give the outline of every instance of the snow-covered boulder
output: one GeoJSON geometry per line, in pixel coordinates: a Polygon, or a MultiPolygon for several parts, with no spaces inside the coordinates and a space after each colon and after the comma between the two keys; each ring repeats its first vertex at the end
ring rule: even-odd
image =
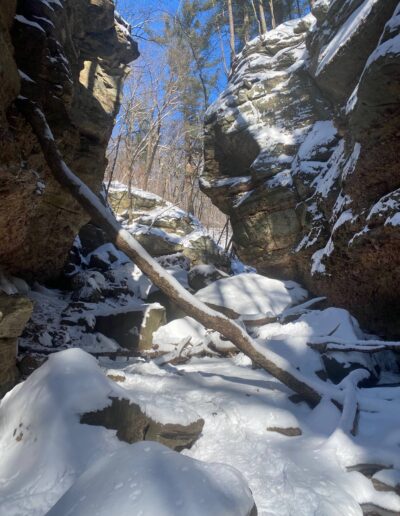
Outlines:
{"type": "Polygon", "coordinates": [[[229,276],[222,271],[218,270],[215,266],[211,265],[199,265],[190,269],[188,276],[188,284],[195,292],[205,287],[211,283],[215,281],[229,276]]]}
{"type": "MultiPolygon", "coordinates": [[[[173,424],[174,431],[181,430],[180,450],[184,442],[186,428],[201,419],[192,407],[172,397],[168,402],[164,397],[162,404],[157,399],[157,393],[143,389],[128,390],[106,377],[94,358],[79,349],[71,349],[53,355],[23,383],[19,384],[0,401],[0,449],[1,453],[0,474],[0,514],[10,516],[43,516],[86,469],[98,459],[120,449],[127,450],[130,446],[121,440],[133,442],[121,429],[119,423],[129,421],[135,423],[136,440],[146,439],[146,431],[152,440],[162,437],[163,443],[174,443],[170,431],[173,424]],[[88,421],[86,425],[81,421],[85,414],[99,414],[112,405],[113,398],[120,400],[117,417],[111,411],[107,420],[88,421]]],[[[192,433],[189,442],[194,442],[192,433]]]]}
{"type": "MultiPolygon", "coordinates": [[[[372,337],[363,333],[356,319],[347,310],[332,307],[322,310],[304,310],[304,313],[290,322],[276,322],[252,329],[260,353],[265,349],[273,351],[284,358],[306,376],[331,381],[336,384],[343,380],[350,372],[356,369],[365,369],[371,374],[361,382],[362,386],[370,386],[376,383],[385,372],[390,374],[398,370],[395,355],[390,351],[378,353],[368,353],[365,347],[372,337]]],[[[291,313],[289,308],[284,314],[291,313]]]]}
{"type": "Polygon", "coordinates": [[[207,515],[230,516],[253,516],[257,514],[251,492],[245,480],[237,470],[225,464],[205,463],[182,455],[168,449],[159,443],[140,443],[114,453],[101,459],[86,470],[67,492],[46,515],[49,516],[64,516],[68,514],[76,516],[109,516],[115,514],[122,516],[142,515],[147,516],[203,516],[207,515]]]}
{"type": "Polygon", "coordinates": [[[244,273],[217,281],[198,291],[195,295],[198,299],[213,307],[218,309],[239,315],[245,315],[266,314],[272,317],[281,314],[285,308],[300,303],[305,300],[308,294],[300,285],[292,281],[281,281],[273,279],[253,273],[244,273]]]}
{"type": "Polygon", "coordinates": [[[121,218],[125,227],[143,246],[151,255],[157,257],[170,254],[181,253],[188,258],[193,265],[210,263],[226,269],[230,269],[230,261],[226,253],[217,245],[197,218],[169,202],[154,194],[135,188],[130,188],[122,183],[112,182],[109,193],[109,201],[114,210],[121,218]]]}

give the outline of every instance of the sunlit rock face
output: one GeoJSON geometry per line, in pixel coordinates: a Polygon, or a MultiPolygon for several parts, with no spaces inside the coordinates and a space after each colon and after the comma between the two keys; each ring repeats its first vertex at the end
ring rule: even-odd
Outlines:
{"type": "Polygon", "coordinates": [[[18,94],[34,99],[41,104],[66,162],[95,192],[100,189],[106,165],[105,152],[119,106],[123,81],[128,71],[128,63],[138,57],[137,44],[131,39],[128,25],[115,14],[113,1],[109,0],[54,0],[18,1],[4,0],[0,21],[0,39],[2,51],[0,57],[0,77],[2,81],[0,100],[1,139],[0,144],[0,266],[15,274],[38,278],[45,278],[57,275],[79,229],[88,219],[76,202],[52,179],[40,149],[29,127],[14,106],[13,101],[18,94]]]}
{"type": "Polygon", "coordinates": [[[399,37],[400,7],[397,0],[320,0],[315,3],[314,15],[286,23],[249,43],[235,61],[228,86],[207,113],[205,131],[205,168],[201,183],[203,191],[231,218],[236,249],[243,260],[256,266],[259,271],[285,278],[295,278],[304,282],[311,291],[329,296],[331,302],[351,309],[367,328],[388,336],[400,336],[399,304],[400,268],[400,172],[398,165],[400,118],[400,48],[399,37]]]}

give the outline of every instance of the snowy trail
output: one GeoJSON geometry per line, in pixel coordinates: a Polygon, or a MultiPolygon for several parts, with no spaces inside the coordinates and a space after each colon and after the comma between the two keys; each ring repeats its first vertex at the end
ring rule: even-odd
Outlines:
{"type": "MultiPolygon", "coordinates": [[[[361,503],[374,503],[400,512],[400,499],[392,493],[378,493],[373,489],[371,481],[357,472],[348,473],[345,466],[392,457],[394,448],[381,446],[377,450],[377,441],[361,431],[359,437],[354,440],[335,432],[341,413],[328,401],[324,401],[313,412],[304,404],[295,405],[288,400],[289,391],[261,370],[253,370],[241,355],[236,360],[228,359],[197,359],[184,366],[157,370],[152,364],[136,364],[125,369],[126,380],[123,384],[125,389],[153,393],[161,405],[164,394],[173,391],[176,398],[196,410],[206,423],[201,437],[192,448],[182,453],[200,460],[226,463],[238,469],[249,483],[260,515],[267,516],[316,515],[327,516],[362,515],[361,503]],[[289,437],[267,430],[267,427],[300,428],[303,434],[298,437],[289,437]]],[[[381,414],[368,414],[367,434],[379,424],[382,437],[390,433],[390,427],[400,423],[400,416],[381,418],[381,414]]],[[[361,425],[366,422],[363,415],[361,425]]]]}

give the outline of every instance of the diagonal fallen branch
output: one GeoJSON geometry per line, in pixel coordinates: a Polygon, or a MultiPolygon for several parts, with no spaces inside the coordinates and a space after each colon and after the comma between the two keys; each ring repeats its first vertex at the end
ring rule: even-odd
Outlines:
{"type": "MultiPolygon", "coordinates": [[[[285,359],[268,350],[264,352],[257,351],[251,338],[241,326],[223,315],[211,309],[194,297],[187,291],[152,258],[138,242],[123,228],[110,211],[106,209],[99,199],[70,169],[63,160],[44,115],[40,108],[34,103],[21,95],[17,100],[17,105],[31,126],[38,140],[50,171],[58,182],[65,187],[94,221],[101,226],[108,236],[150,279],[153,283],[189,315],[201,323],[207,328],[217,331],[231,342],[254,362],[292,390],[300,395],[313,405],[317,404],[328,387],[319,382],[313,382],[304,377],[285,359]]],[[[338,389],[338,401],[342,401],[344,395],[338,389]]]]}

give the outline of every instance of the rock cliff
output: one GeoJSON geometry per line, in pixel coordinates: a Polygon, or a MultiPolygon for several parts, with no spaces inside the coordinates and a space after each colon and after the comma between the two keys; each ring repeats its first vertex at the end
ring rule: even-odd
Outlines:
{"type": "Polygon", "coordinates": [[[201,182],[202,189],[231,219],[236,249],[243,260],[257,267],[259,271],[280,277],[299,279],[314,293],[327,295],[332,303],[351,309],[366,327],[386,336],[400,336],[398,291],[400,287],[400,174],[398,164],[400,124],[400,5],[397,0],[320,0],[315,3],[313,13],[300,20],[290,21],[248,44],[236,59],[227,89],[210,108],[206,117],[205,169],[201,182]]]}
{"type": "Polygon", "coordinates": [[[2,4],[0,19],[0,39],[2,51],[0,57],[0,197],[0,266],[10,273],[25,277],[48,278],[57,275],[80,228],[88,219],[76,202],[52,179],[37,143],[30,129],[12,104],[18,94],[32,98],[41,104],[66,162],[95,192],[100,189],[106,165],[105,152],[118,110],[123,81],[128,71],[128,63],[138,57],[137,44],[131,39],[128,25],[116,14],[112,0],[38,0],[34,2],[26,0],[5,0],[2,4]]]}
{"type": "MultiPolygon", "coordinates": [[[[16,365],[17,340],[32,312],[32,304],[26,297],[18,295],[20,289],[7,282],[2,272],[37,280],[50,278],[59,275],[75,237],[88,218],[71,196],[58,185],[50,174],[38,144],[28,125],[15,108],[14,102],[18,95],[26,96],[38,102],[44,111],[66,162],[96,191],[100,190],[106,165],[105,152],[118,110],[123,81],[128,71],[128,63],[138,56],[137,44],[131,39],[128,25],[116,14],[112,0],[3,0],[0,13],[0,291],[10,295],[0,294],[0,396],[15,383],[18,376],[16,365]]],[[[24,295],[29,288],[20,280],[16,280],[24,295]]]]}

